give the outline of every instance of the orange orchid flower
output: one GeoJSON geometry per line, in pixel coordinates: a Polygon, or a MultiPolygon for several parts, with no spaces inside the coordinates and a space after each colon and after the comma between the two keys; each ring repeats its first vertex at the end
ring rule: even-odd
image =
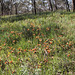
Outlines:
{"type": "Polygon", "coordinates": [[[47,26],[46,30],[48,31],[49,29],[47,26]]]}
{"type": "Polygon", "coordinates": [[[9,32],[12,33],[14,33],[14,31],[9,32]]]}
{"type": "Polygon", "coordinates": [[[12,61],[8,62],[11,64],[14,62],[12,61]]]}
{"type": "Polygon", "coordinates": [[[69,54],[66,56],[69,57],[71,55],[69,54]]]}
{"type": "Polygon", "coordinates": [[[52,51],[48,50],[46,51],[49,53],[52,51]]]}

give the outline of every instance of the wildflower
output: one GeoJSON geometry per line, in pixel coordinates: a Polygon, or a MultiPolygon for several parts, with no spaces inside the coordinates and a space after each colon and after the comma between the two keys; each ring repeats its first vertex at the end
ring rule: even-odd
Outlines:
{"type": "Polygon", "coordinates": [[[38,29],[41,30],[41,28],[38,29]]]}
{"type": "Polygon", "coordinates": [[[9,55],[6,56],[9,57],[9,55]]]}
{"type": "Polygon", "coordinates": [[[32,35],[35,36],[35,34],[32,35]]]}
{"type": "Polygon", "coordinates": [[[37,31],[39,30],[38,28],[37,31]]]}
{"type": "Polygon", "coordinates": [[[39,36],[36,36],[36,39],[39,39],[39,36]]]}
{"type": "Polygon", "coordinates": [[[21,58],[18,58],[18,62],[20,59],[21,58]]]}
{"type": "Polygon", "coordinates": [[[52,56],[51,58],[53,59],[55,57],[52,56]]]}
{"type": "Polygon", "coordinates": [[[32,26],[35,27],[35,25],[32,26]]]}
{"type": "Polygon", "coordinates": [[[41,44],[38,44],[39,47],[41,44]]]}
{"type": "Polygon", "coordinates": [[[47,26],[46,30],[48,31],[49,29],[47,26]]]}
{"type": "Polygon", "coordinates": [[[32,52],[33,50],[32,49],[28,50],[32,52]]]}
{"type": "Polygon", "coordinates": [[[38,48],[35,48],[31,50],[35,51],[38,50],[36,49],[38,48]]]}
{"type": "Polygon", "coordinates": [[[42,25],[40,24],[39,24],[40,26],[42,25]]]}
{"type": "Polygon", "coordinates": [[[14,33],[13,36],[15,36],[14,33]]]}
{"type": "Polygon", "coordinates": [[[71,42],[70,44],[69,42],[69,46],[72,46],[71,42]]]}
{"type": "Polygon", "coordinates": [[[52,41],[55,39],[53,38],[51,39],[49,40],[52,41]]]}
{"type": "Polygon", "coordinates": [[[70,44],[68,43],[67,41],[66,45],[70,44]]]}
{"type": "Polygon", "coordinates": [[[31,30],[34,31],[34,29],[31,30]]]}
{"type": "Polygon", "coordinates": [[[2,61],[0,56],[0,63],[2,61]]]}
{"type": "Polygon", "coordinates": [[[5,44],[5,42],[3,46],[7,45],[5,44]]]}
{"type": "Polygon", "coordinates": [[[13,44],[15,41],[16,40],[13,40],[13,44]]]}
{"type": "Polygon", "coordinates": [[[24,52],[26,52],[26,49],[24,49],[24,52]]]}
{"type": "Polygon", "coordinates": [[[11,64],[14,62],[12,61],[8,62],[11,64]]]}
{"type": "Polygon", "coordinates": [[[44,34],[40,34],[43,36],[44,38],[44,34]]]}
{"type": "Polygon", "coordinates": [[[47,63],[49,61],[46,59],[44,59],[44,62],[47,63]]]}
{"type": "Polygon", "coordinates": [[[23,49],[19,48],[17,49],[20,51],[23,49]]]}
{"type": "Polygon", "coordinates": [[[51,44],[52,44],[52,41],[48,42],[51,44]]]}
{"type": "Polygon", "coordinates": [[[36,51],[32,52],[35,53],[36,53],[36,51]]]}
{"type": "Polygon", "coordinates": [[[15,49],[16,48],[13,48],[13,52],[15,49]]]}
{"type": "Polygon", "coordinates": [[[47,51],[49,48],[49,46],[47,46],[46,49],[47,51]]]}
{"type": "Polygon", "coordinates": [[[66,46],[62,45],[63,48],[66,46]]]}
{"type": "Polygon", "coordinates": [[[40,37],[39,41],[41,42],[42,40],[40,37]]]}
{"type": "Polygon", "coordinates": [[[35,24],[31,23],[32,26],[35,24]]]}
{"type": "Polygon", "coordinates": [[[2,32],[4,31],[3,29],[2,32]]]}
{"type": "Polygon", "coordinates": [[[59,35],[59,37],[62,37],[62,35],[59,35]]]}
{"type": "Polygon", "coordinates": [[[33,41],[28,40],[28,43],[31,43],[33,41]]]}
{"type": "Polygon", "coordinates": [[[38,65],[38,68],[41,68],[41,65],[38,65]]]}
{"type": "Polygon", "coordinates": [[[12,54],[14,51],[11,51],[12,54]]]}
{"type": "Polygon", "coordinates": [[[12,33],[14,33],[14,31],[9,32],[12,33]]]}
{"type": "Polygon", "coordinates": [[[0,65],[1,68],[3,66],[1,65],[0,65]]]}
{"type": "Polygon", "coordinates": [[[9,51],[10,50],[14,47],[9,47],[9,51]]]}
{"type": "Polygon", "coordinates": [[[7,62],[6,60],[5,64],[9,64],[8,60],[7,62]]]}
{"type": "Polygon", "coordinates": [[[20,54],[20,51],[17,53],[20,54]]]}
{"type": "Polygon", "coordinates": [[[2,47],[0,45],[0,50],[2,50],[2,47]]]}
{"type": "Polygon", "coordinates": [[[17,72],[15,71],[15,69],[13,72],[12,70],[12,74],[17,72]]]}
{"type": "Polygon", "coordinates": [[[26,30],[29,31],[29,29],[26,30]]]}
{"type": "Polygon", "coordinates": [[[59,30],[57,28],[54,30],[59,30]]]}
{"type": "Polygon", "coordinates": [[[0,61],[1,63],[1,58],[0,61]]]}
{"type": "Polygon", "coordinates": [[[69,57],[71,55],[69,54],[66,56],[69,57]]]}
{"type": "Polygon", "coordinates": [[[52,51],[48,50],[46,51],[49,53],[52,51]]]}

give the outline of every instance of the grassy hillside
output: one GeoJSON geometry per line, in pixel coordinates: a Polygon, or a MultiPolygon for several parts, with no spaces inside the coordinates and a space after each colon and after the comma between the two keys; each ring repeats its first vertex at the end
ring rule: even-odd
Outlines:
{"type": "Polygon", "coordinates": [[[0,20],[0,75],[75,75],[75,13],[67,13],[59,12],[56,12],[52,13],[47,13],[34,15],[26,15],[10,16],[1,17],[0,20]]]}

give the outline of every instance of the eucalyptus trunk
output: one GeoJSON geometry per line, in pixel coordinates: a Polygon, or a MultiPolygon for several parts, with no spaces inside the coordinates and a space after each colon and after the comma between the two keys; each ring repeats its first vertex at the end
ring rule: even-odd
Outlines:
{"type": "Polygon", "coordinates": [[[34,12],[34,5],[33,2],[35,1],[32,0],[32,15],[34,12]]]}
{"type": "Polygon", "coordinates": [[[69,6],[68,0],[66,0],[66,7],[67,11],[70,11],[69,6]]]}
{"type": "Polygon", "coordinates": [[[1,0],[1,15],[3,15],[4,5],[3,0],[1,0]]]}
{"type": "Polygon", "coordinates": [[[12,0],[10,0],[11,6],[10,14],[12,15],[12,10],[13,12],[12,7],[13,7],[12,0]]]}
{"type": "Polygon", "coordinates": [[[55,7],[56,11],[58,8],[57,7],[56,0],[55,1],[55,7]]]}
{"type": "Polygon", "coordinates": [[[34,1],[34,13],[36,16],[36,4],[35,0],[34,1]]]}
{"type": "Polygon", "coordinates": [[[73,12],[75,12],[75,0],[72,0],[73,4],[73,12]]]}
{"type": "Polygon", "coordinates": [[[17,16],[18,13],[18,9],[17,11],[18,7],[18,4],[16,2],[15,7],[15,13],[17,16]]]}
{"type": "Polygon", "coordinates": [[[49,0],[49,4],[51,9],[51,11],[53,11],[53,7],[51,1],[52,0],[49,0]]]}

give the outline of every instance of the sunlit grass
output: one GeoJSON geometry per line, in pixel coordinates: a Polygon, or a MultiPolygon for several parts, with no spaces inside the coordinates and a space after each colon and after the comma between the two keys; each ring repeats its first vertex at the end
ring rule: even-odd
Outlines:
{"type": "Polygon", "coordinates": [[[2,17],[0,28],[0,74],[3,75],[7,74],[8,75],[13,75],[11,74],[20,75],[59,75],[57,74],[66,75],[73,75],[75,71],[75,17],[74,19],[75,13],[64,13],[66,14],[59,12],[54,12],[54,13],[39,15],[39,14],[35,16],[36,15],[19,15],[18,17],[12,16],[11,18],[7,17],[2,17]]]}

